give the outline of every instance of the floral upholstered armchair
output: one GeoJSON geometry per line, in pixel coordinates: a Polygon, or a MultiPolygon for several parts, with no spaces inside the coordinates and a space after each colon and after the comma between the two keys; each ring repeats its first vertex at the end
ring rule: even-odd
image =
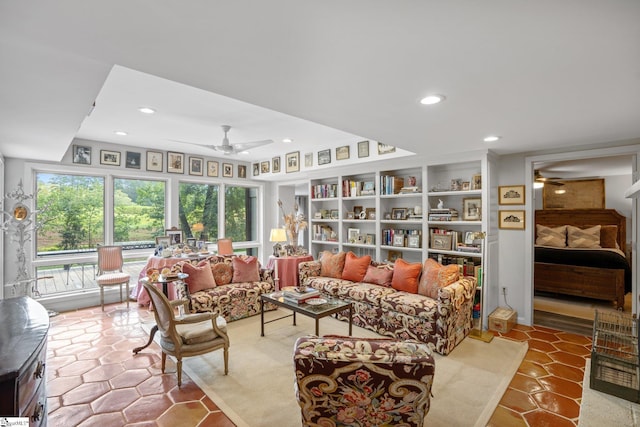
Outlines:
{"type": "Polygon", "coordinates": [[[308,336],[297,339],[294,350],[294,360],[296,379],[296,394],[301,410],[303,426],[371,426],[392,425],[423,426],[425,417],[429,410],[431,389],[435,368],[433,356],[427,344],[414,341],[398,341],[390,339],[372,339],[328,336],[322,337],[308,336]]]}

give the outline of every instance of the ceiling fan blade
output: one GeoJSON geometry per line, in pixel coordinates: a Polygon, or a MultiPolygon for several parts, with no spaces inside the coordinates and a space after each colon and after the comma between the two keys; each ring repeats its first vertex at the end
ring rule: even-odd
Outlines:
{"type": "Polygon", "coordinates": [[[240,151],[258,147],[261,146],[273,143],[274,141],[270,139],[267,140],[255,141],[243,143],[236,143],[232,144],[236,150],[240,151]]]}
{"type": "Polygon", "coordinates": [[[172,139],[169,139],[169,141],[181,143],[186,144],[193,145],[205,148],[212,149],[217,149],[217,146],[209,144],[202,144],[185,141],[172,139]]]}

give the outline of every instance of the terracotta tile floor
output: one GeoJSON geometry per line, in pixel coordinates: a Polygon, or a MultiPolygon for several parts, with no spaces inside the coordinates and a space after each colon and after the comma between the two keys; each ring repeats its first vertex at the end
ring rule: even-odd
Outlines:
{"type": "MultiPolygon", "coordinates": [[[[183,385],[178,389],[174,363],[167,359],[167,374],[160,373],[160,350],[155,343],[134,357],[132,348],[145,344],[148,338],[139,323],[152,320],[152,314],[145,308],[138,308],[133,303],[128,311],[125,305],[106,305],[104,314],[99,307],[60,314],[52,318],[48,346],[48,426],[62,426],[235,426],[187,375],[183,373],[183,385]]],[[[532,327],[518,325],[502,337],[529,343],[529,350],[490,421],[489,426],[503,427],[514,426],[576,426],[578,421],[585,360],[590,357],[591,338],[538,326],[532,327]]]]}

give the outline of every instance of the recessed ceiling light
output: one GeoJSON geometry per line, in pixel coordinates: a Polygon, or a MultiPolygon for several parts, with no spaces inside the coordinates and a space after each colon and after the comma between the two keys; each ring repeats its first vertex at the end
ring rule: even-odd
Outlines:
{"type": "Polygon", "coordinates": [[[289,143],[293,142],[293,139],[289,138],[285,138],[281,141],[285,143],[289,143]]]}
{"type": "Polygon", "coordinates": [[[443,95],[428,95],[420,100],[420,103],[424,105],[430,105],[437,104],[446,99],[443,95]]]}
{"type": "Polygon", "coordinates": [[[148,107],[141,107],[138,109],[141,113],[148,114],[153,114],[157,111],[155,109],[148,107]]]}
{"type": "Polygon", "coordinates": [[[249,154],[249,151],[245,150],[241,151],[239,151],[238,154],[240,154],[244,155],[249,154]]]}
{"type": "Polygon", "coordinates": [[[502,138],[500,136],[492,135],[491,135],[484,138],[484,142],[494,142],[502,138]]]}
{"type": "Polygon", "coordinates": [[[121,136],[125,136],[129,134],[128,133],[124,131],[115,131],[114,133],[117,135],[121,136]]]}

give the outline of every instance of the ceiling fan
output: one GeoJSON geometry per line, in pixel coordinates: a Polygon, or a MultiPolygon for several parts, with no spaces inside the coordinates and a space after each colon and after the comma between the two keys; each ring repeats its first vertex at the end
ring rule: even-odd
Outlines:
{"type": "Polygon", "coordinates": [[[539,170],[535,170],[534,173],[534,181],[540,183],[544,184],[548,184],[558,186],[564,186],[564,182],[558,181],[563,179],[559,177],[545,177],[541,174],[539,170]]]}
{"type": "Polygon", "coordinates": [[[249,142],[232,144],[229,142],[228,133],[231,128],[229,125],[221,125],[224,133],[224,137],[221,145],[207,144],[201,144],[184,141],[180,141],[176,140],[176,142],[184,143],[212,149],[223,153],[226,155],[230,155],[237,154],[243,151],[269,144],[275,142],[271,139],[249,142]]]}

